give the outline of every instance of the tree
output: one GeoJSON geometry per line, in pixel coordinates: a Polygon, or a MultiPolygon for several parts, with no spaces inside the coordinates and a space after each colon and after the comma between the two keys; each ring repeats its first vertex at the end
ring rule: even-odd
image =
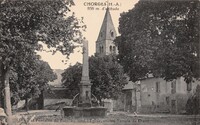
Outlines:
{"type": "Polygon", "coordinates": [[[0,16],[0,23],[1,27],[0,32],[0,38],[1,42],[0,47],[1,59],[0,57],[1,63],[1,72],[3,77],[15,62],[17,58],[21,57],[20,55],[30,54],[35,52],[35,50],[41,50],[43,46],[37,42],[41,41],[46,44],[47,44],[49,48],[52,47],[61,52],[65,55],[69,55],[73,50],[76,46],[74,42],[79,43],[82,41],[79,38],[75,39],[73,38],[80,35],[78,18],[77,20],[74,15],[75,14],[69,15],[69,6],[74,5],[73,1],[71,0],[42,1],[22,0],[15,1],[9,0],[0,0],[0,7],[1,11],[0,16]]]}
{"type": "Polygon", "coordinates": [[[197,85],[196,90],[192,96],[187,100],[186,107],[186,111],[188,114],[192,114],[196,115],[200,113],[200,109],[199,111],[200,107],[200,85],[197,85]]]}
{"type": "Polygon", "coordinates": [[[82,64],[78,63],[74,64],[76,65],[71,66],[71,65],[66,69],[65,70],[61,75],[62,75],[62,80],[61,80],[64,86],[69,89],[68,94],[69,92],[68,96],[69,94],[70,98],[73,98],[78,92],[79,94],[79,88],[78,84],[80,83],[82,74],[81,75],[82,71],[81,73],[82,69],[82,64]]]}
{"type": "Polygon", "coordinates": [[[109,55],[107,56],[101,57],[97,57],[93,56],[89,59],[90,67],[90,77],[92,84],[93,82],[92,88],[92,92],[101,102],[101,99],[109,98],[112,99],[117,99],[121,93],[122,90],[125,85],[126,84],[128,83],[127,78],[124,73],[123,68],[117,61],[117,59],[115,55],[109,55]]]}
{"type": "MultiPolygon", "coordinates": [[[[0,11],[1,9],[0,18],[0,62],[1,86],[2,88],[7,87],[5,92],[8,100],[5,102],[9,103],[9,77],[11,70],[13,66],[16,62],[19,57],[23,58],[22,55],[31,55],[37,50],[42,50],[42,45],[37,42],[40,41],[46,44],[49,48],[54,47],[55,51],[59,51],[63,54],[69,56],[69,55],[77,45],[76,44],[81,42],[80,22],[74,15],[69,13],[70,11],[69,7],[75,3],[71,0],[58,0],[54,1],[30,0],[19,0],[15,1],[9,0],[0,0],[0,11]]],[[[7,111],[5,112],[10,112],[9,115],[11,114],[11,110],[7,111]]]]}
{"type": "Polygon", "coordinates": [[[50,67],[48,63],[40,60],[35,57],[35,58],[28,56],[30,57],[24,58],[25,62],[29,62],[29,64],[23,63],[21,60],[19,64],[15,65],[16,66],[13,72],[15,74],[10,81],[12,93],[13,104],[18,104],[16,103],[20,100],[25,100],[26,109],[28,110],[28,100],[34,98],[38,98],[39,96],[42,92],[43,91],[49,87],[48,82],[55,80],[57,77],[56,75],[50,67]]]}
{"type": "MultiPolygon", "coordinates": [[[[124,74],[122,66],[117,63],[117,59],[116,56],[112,55],[108,55],[110,56],[101,57],[97,57],[93,56],[89,58],[89,74],[92,85],[91,90],[93,95],[94,94],[101,103],[101,100],[106,98],[115,99],[119,96],[125,84],[127,84],[127,79],[125,75],[124,74]]],[[[81,79],[81,75],[82,65],[79,63],[75,64],[77,65],[71,66],[67,69],[65,71],[62,75],[63,79],[62,77],[63,85],[65,86],[70,90],[74,92],[75,93],[71,93],[72,95],[73,96],[79,92],[79,89],[78,84],[80,83],[81,79]]]]}
{"type": "Polygon", "coordinates": [[[148,77],[146,76],[151,73],[156,77],[161,77],[169,81],[177,78],[178,77],[184,77],[187,83],[192,82],[194,78],[199,78],[199,67],[198,65],[199,61],[198,52],[199,54],[198,15],[198,5],[199,1],[165,1],[159,0],[155,1],[151,0],[147,1],[143,0],[140,0],[133,9],[128,12],[121,14],[119,26],[119,31],[121,35],[114,41],[118,44],[119,52],[119,59],[121,64],[124,68],[125,72],[129,75],[132,81],[136,81],[142,78],[148,77]]]}

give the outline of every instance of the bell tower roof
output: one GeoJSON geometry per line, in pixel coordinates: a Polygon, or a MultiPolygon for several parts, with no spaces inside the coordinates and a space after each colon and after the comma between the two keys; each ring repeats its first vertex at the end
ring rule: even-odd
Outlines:
{"type": "Polygon", "coordinates": [[[96,55],[101,56],[103,56],[113,54],[118,54],[118,50],[117,46],[113,42],[116,37],[116,30],[115,30],[113,22],[111,16],[109,9],[110,8],[107,8],[105,14],[101,27],[96,43],[96,55]]]}
{"type": "Polygon", "coordinates": [[[106,11],[103,21],[103,23],[102,23],[100,31],[98,37],[97,42],[108,40],[112,40],[113,41],[116,37],[116,30],[115,30],[113,22],[111,16],[109,9],[108,7],[106,10],[106,11]]]}

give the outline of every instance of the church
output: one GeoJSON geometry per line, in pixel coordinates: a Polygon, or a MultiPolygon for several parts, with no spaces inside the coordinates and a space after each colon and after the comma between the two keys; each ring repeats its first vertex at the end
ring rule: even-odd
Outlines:
{"type": "Polygon", "coordinates": [[[107,8],[103,21],[98,37],[96,43],[96,53],[98,56],[102,56],[112,54],[117,54],[118,52],[118,50],[114,43],[115,42],[113,42],[116,37],[116,32],[111,16],[109,9],[107,8]]]}
{"type": "MultiPolygon", "coordinates": [[[[135,83],[131,81],[124,87],[123,91],[123,95],[117,100],[109,100],[107,106],[110,112],[114,110],[119,111],[135,112],[144,113],[163,113],[182,114],[186,112],[186,106],[187,100],[194,94],[197,85],[200,85],[200,81],[195,81],[191,83],[187,83],[185,82],[183,77],[181,77],[169,82],[161,78],[157,78],[153,77],[151,74],[146,78],[142,79],[139,81],[135,83]]],[[[111,54],[118,54],[118,48],[113,42],[117,35],[116,32],[115,28],[113,24],[111,15],[109,9],[107,9],[102,23],[96,43],[96,55],[101,56],[103,56],[111,54]]]]}

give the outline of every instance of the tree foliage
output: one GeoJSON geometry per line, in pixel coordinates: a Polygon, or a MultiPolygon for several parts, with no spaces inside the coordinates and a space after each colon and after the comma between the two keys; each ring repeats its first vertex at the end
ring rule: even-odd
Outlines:
{"type": "MultiPolygon", "coordinates": [[[[7,0],[4,2],[1,1],[0,8],[1,8],[0,19],[1,27],[0,31],[1,39],[0,49],[1,55],[1,61],[4,66],[8,66],[20,55],[22,51],[26,53],[31,53],[36,50],[40,50],[42,46],[37,41],[41,41],[48,45],[48,47],[54,47],[58,50],[62,52],[63,54],[68,55],[72,52],[75,46],[73,43],[74,37],[79,33],[79,25],[78,21],[73,14],[71,15],[67,15],[69,12],[69,8],[68,6],[72,4],[71,0],[64,1],[66,0],[47,1],[23,0],[14,1],[10,0],[7,0]]],[[[76,39],[76,42],[80,42],[79,39],[76,39]]]]}
{"type": "Polygon", "coordinates": [[[109,56],[100,57],[96,57],[92,56],[89,60],[90,66],[90,73],[89,71],[91,82],[93,83],[92,88],[92,92],[99,100],[107,98],[117,99],[120,94],[123,88],[128,82],[126,76],[124,75],[123,68],[117,61],[117,59],[115,55],[107,55],[109,56]]]}
{"type": "MultiPolygon", "coordinates": [[[[92,94],[94,94],[101,102],[101,99],[109,98],[116,99],[119,95],[123,88],[126,83],[127,85],[127,80],[124,74],[122,66],[117,63],[117,60],[116,56],[112,55],[108,56],[102,57],[95,57],[93,56],[89,58],[89,75],[92,85],[92,89],[91,87],[92,94]]],[[[80,83],[81,79],[81,75],[82,65],[79,63],[75,64],[77,65],[71,66],[67,69],[65,71],[62,75],[63,79],[62,77],[63,85],[65,86],[70,90],[74,92],[75,93],[71,93],[72,95],[73,96],[78,93],[79,93],[79,89],[78,84],[80,83]]]]}
{"type": "Polygon", "coordinates": [[[198,8],[199,2],[195,0],[193,1],[165,1],[159,0],[155,1],[151,0],[147,1],[143,0],[140,0],[135,6],[134,8],[125,13],[122,13],[120,19],[119,31],[121,35],[114,41],[118,44],[119,52],[119,56],[120,62],[123,66],[126,73],[130,76],[131,80],[136,81],[147,76],[147,74],[152,73],[156,77],[161,77],[167,80],[171,80],[183,76],[188,84],[190,82],[195,78],[199,77],[198,55],[199,51],[198,16],[198,8]]]}
{"type": "Polygon", "coordinates": [[[80,83],[81,79],[82,68],[82,64],[80,63],[76,63],[75,65],[71,66],[71,65],[66,69],[65,70],[61,75],[62,75],[62,80],[61,80],[64,86],[70,90],[68,90],[70,98],[73,98],[78,92],[79,94],[79,88],[78,84],[80,83]]]}
{"type": "Polygon", "coordinates": [[[187,100],[186,107],[186,111],[188,114],[192,114],[196,115],[200,113],[200,109],[199,111],[200,107],[200,85],[197,85],[196,90],[192,96],[187,100]]]}
{"type": "MultiPolygon", "coordinates": [[[[35,51],[39,51],[43,49],[40,43],[41,41],[45,44],[50,48],[54,47],[54,52],[59,51],[68,57],[70,53],[72,53],[77,44],[81,43],[81,33],[80,31],[82,22],[75,17],[73,13],[70,12],[70,6],[74,5],[73,0],[55,0],[57,1],[48,0],[0,0],[0,57],[0,85],[2,91],[3,89],[5,80],[8,75],[14,79],[14,77],[17,73],[17,80],[20,85],[24,89],[28,88],[32,84],[30,76],[34,75],[37,68],[42,67],[46,65],[41,63],[41,66],[37,61],[35,51]],[[25,81],[21,82],[22,78],[25,81]],[[30,64],[35,63],[32,65],[30,64]]],[[[38,77],[40,81],[37,82],[47,81],[45,77],[42,73],[38,77]]],[[[47,70],[50,67],[46,66],[47,70]]],[[[46,69],[43,71],[47,71],[46,69]]]]}
{"type": "Polygon", "coordinates": [[[51,68],[48,63],[38,59],[36,56],[29,56],[25,58],[24,59],[23,61],[21,60],[17,63],[16,64],[11,72],[12,76],[10,78],[10,84],[12,92],[12,104],[16,104],[19,100],[27,100],[33,97],[34,98],[38,98],[41,93],[41,92],[49,87],[47,83],[56,79],[57,77],[56,75],[51,68]],[[25,63],[25,62],[29,62],[30,63],[25,63]]]}

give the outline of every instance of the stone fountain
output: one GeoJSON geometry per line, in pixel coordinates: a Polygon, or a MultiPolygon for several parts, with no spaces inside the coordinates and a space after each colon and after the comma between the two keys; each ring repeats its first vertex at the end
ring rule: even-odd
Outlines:
{"type": "Polygon", "coordinates": [[[91,96],[92,96],[91,91],[91,87],[92,83],[90,82],[89,75],[89,65],[88,58],[89,60],[88,53],[88,42],[84,37],[83,42],[83,63],[82,74],[81,81],[79,85],[80,92],[77,97],[77,103],[79,103],[75,106],[67,106],[63,108],[64,116],[81,117],[104,117],[106,114],[107,109],[104,107],[98,106],[94,106],[92,105],[91,96]]]}

